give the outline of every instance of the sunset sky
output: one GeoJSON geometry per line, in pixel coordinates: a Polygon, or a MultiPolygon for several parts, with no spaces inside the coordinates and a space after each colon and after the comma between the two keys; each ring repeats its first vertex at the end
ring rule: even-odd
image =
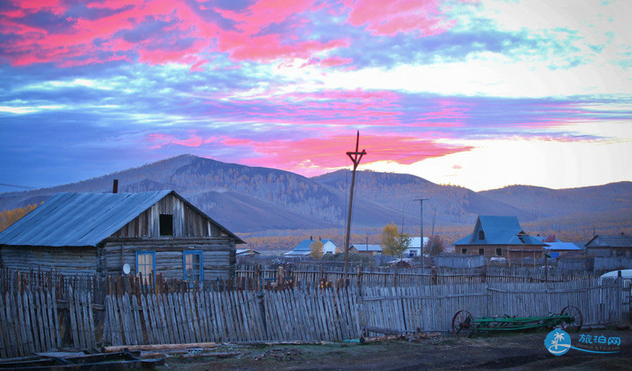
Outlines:
{"type": "Polygon", "coordinates": [[[519,183],[563,189],[632,179],[632,98],[632,1],[546,0],[513,1],[365,0],[257,0],[151,0],[113,1],[1,0],[0,6],[0,192],[70,183],[186,153],[226,162],[276,168],[312,176],[352,166],[345,152],[354,149],[356,131],[360,130],[360,148],[368,151],[358,169],[410,173],[440,184],[460,185],[478,191],[519,183]]]}

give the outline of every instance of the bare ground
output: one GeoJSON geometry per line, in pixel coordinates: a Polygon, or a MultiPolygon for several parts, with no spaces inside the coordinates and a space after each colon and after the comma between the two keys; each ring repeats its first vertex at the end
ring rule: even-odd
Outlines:
{"type": "MultiPolygon", "coordinates": [[[[537,332],[475,337],[467,339],[444,334],[431,334],[368,344],[350,343],[331,343],[320,345],[275,345],[261,346],[221,345],[204,355],[167,357],[165,366],[159,367],[160,370],[183,370],[187,371],[218,370],[272,370],[276,371],[293,370],[378,370],[382,371],[445,370],[575,370],[585,371],[606,370],[632,370],[632,330],[602,330],[580,331],[581,334],[603,335],[607,337],[619,337],[621,341],[620,352],[615,354],[594,354],[572,349],[562,356],[554,356],[547,351],[543,343],[549,330],[537,332]]],[[[578,334],[572,334],[573,345],[577,346],[578,334]]]]}

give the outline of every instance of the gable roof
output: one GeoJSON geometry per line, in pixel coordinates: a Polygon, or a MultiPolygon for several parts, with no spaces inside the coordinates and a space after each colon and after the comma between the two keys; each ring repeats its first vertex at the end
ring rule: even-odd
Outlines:
{"type": "Polygon", "coordinates": [[[316,241],[322,242],[324,246],[325,245],[330,242],[336,247],[338,247],[338,245],[333,240],[329,239],[321,239],[317,240],[312,238],[308,239],[304,239],[291,250],[292,251],[296,252],[301,251],[310,251],[311,249],[311,244],[316,241]]]}
{"type": "Polygon", "coordinates": [[[483,244],[488,245],[545,245],[541,241],[524,233],[520,225],[516,216],[479,216],[475,225],[473,232],[467,236],[455,242],[454,245],[465,245],[472,244],[479,245],[483,244]],[[484,237],[482,241],[478,239],[478,231],[483,231],[484,237]]]}
{"type": "Polygon", "coordinates": [[[361,243],[359,244],[353,244],[352,247],[353,247],[359,252],[382,252],[382,247],[378,244],[371,244],[361,243]]]}
{"type": "Polygon", "coordinates": [[[312,239],[305,239],[299,243],[292,251],[310,251],[310,248],[311,244],[315,241],[312,239]]]}
{"type": "Polygon", "coordinates": [[[584,245],[588,248],[628,248],[632,247],[632,235],[597,235],[584,245]]]}
{"type": "Polygon", "coordinates": [[[236,239],[238,244],[244,242],[239,238],[214,221],[175,192],[170,190],[150,192],[130,193],[58,193],[31,212],[0,233],[0,245],[61,247],[62,246],[95,246],[116,232],[132,220],[171,193],[180,199],[188,206],[216,225],[224,232],[236,239]]]}

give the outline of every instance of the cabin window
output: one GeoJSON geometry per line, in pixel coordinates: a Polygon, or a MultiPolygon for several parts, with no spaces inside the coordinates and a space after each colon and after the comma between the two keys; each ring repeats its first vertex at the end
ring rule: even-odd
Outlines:
{"type": "Polygon", "coordinates": [[[484,255],[484,248],[479,248],[479,255],[484,255]]]}
{"type": "Polygon", "coordinates": [[[171,214],[160,214],[160,235],[163,236],[173,236],[173,215],[171,214]]]}
{"type": "Polygon", "coordinates": [[[198,250],[193,251],[187,251],[183,252],[183,272],[184,270],[183,279],[190,283],[203,281],[203,268],[202,251],[198,250]]]}
{"type": "Polygon", "coordinates": [[[136,274],[141,274],[143,282],[147,283],[151,282],[155,282],[155,251],[136,251],[136,274]]]}
{"type": "Polygon", "coordinates": [[[467,254],[467,248],[462,248],[462,254],[467,254]]]}
{"type": "Polygon", "coordinates": [[[498,256],[502,256],[502,248],[496,248],[496,255],[498,256]]]}
{"type": "Polygon", "coordinates": [[[483,230],[480,230],[478,233],[478,238],[479,240],[483,240],[485,239],[485,235],[483,230]]]}

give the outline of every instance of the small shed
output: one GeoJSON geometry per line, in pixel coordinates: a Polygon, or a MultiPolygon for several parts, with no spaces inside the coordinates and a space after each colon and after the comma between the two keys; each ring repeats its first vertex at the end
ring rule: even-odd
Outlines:
{"type": "Polygon", "coordinates": [[[236,245],[244,242],[172,190],[137,193],[58,193],[31,212],[0,233],[0,265],[24,271],[32,269],[52,270],[67,274],[94,274],[103,275],[127,273],[140,274],[146,279],[155,278],[156,273],[160,273],[166,278],[178,278],[193,282],[212,279],[227,279],[234,276],[234,269],[236,245]]]}
{"type": "Polygon", "coordinates": [[[354,244],[350,247],[354,249],[353,253],[354,252],[358,252],[357,253],[369,255],[373,256],[382,254],[382,247],[378,244],[358,243],[360,244],[354,244]]]}
{"type": "Polygon", "coordinates": [[[588,254],[589,254],[601,257],[632,257],[632,235],[619,234],[621,235],[597,235],[584,245],[588,254]]]}

